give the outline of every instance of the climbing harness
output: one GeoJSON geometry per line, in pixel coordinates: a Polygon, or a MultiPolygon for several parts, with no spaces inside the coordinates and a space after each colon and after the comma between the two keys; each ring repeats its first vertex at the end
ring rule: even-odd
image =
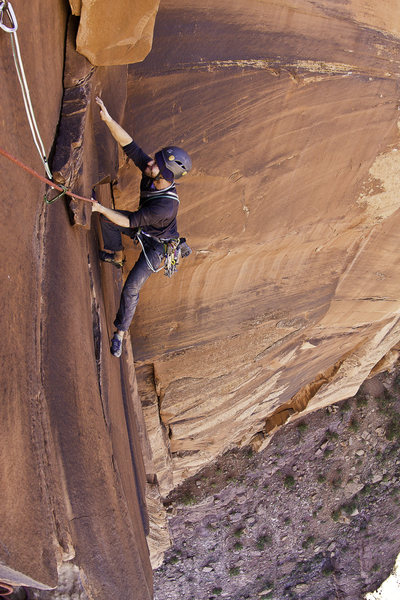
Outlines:
{"type": "Polygon", "coordinates": [[[165,240],[159,240],[141,231],[141,227],[136,234],[136,238],[141,246],[147,265],[154,274],[164,269],[164,275],[170,278],[177,270],[181,253],[180,246],[181,241],[180,238],[165,240]],[[146,252],[141,236],[142,233],[148,237],[155,239],[163,244],[164,250],[164,265],[157,269],[154,268],[146,252]]]}
{"type": "Polygon", "coordinates": [[[49,186],[51,190],[56,190],[61,192],[51,199],[49,199],[49,190],[44,195],[44,200],[47,204],[51,204],[63,196],[66,195],[85,201],[93,202],[93,200],[79,196],[68,191],[66,187],[61,184],[55,184],[53,178],[35,116],[31,100],[23,64],[17,35],[18,23],[11,3],[7,0],[0,0],[0,28],[5,32],[10,34],[14,62],[22,93],[25,108],[34,143],[37,149],[45,170],[47,178],[42,177],[36,172],[8,153],[0,148],[0,154],[1,154],[16,164],[38,178],[49,186]],[[4,21],[5,16],[10,24],[6,25],[4,21]]]}
{"type": "MultiPolygon", "coordinates": [[[[160,239],[150,235],[143,231],[140,227],[136,234],[136,238],[141,246],[147,265],[152,272],[156,273],[164,269],[164,274],[170,278],[177,270],[181,253],[180,245],[182,240],[186,242],[185,238],[164,239],[160,239]],[[164,255],[164,265],[157,269],[155,269],[147,255],[141,236],[142,235],[154,239],[158,242],[163,244],[164,248],[163,257],[164,255]]],[[[152,191],[141,191],[141,197],[140,206],[149,200],[157,198],[169,198],[179,202],[179,198],[176,192],[169,189],[161,191],[163,192],[156,194],[152,191]]]]}

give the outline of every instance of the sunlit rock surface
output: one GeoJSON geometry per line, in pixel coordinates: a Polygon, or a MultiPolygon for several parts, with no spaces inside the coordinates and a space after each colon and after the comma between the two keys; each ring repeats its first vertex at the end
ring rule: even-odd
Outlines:
{"type": "MultiPolygon", "coordinates": [[[[91,230],[74,227],[69,203],[63,198],[50,205],[43,203],[44,184],[0,156],[1,247],[3,257],[0,267],[2,319],[1,359],[0,446],[0,581],[41,589],[57,587],[59,572],[76,572],[90,599],[120,598],[152,599],[152,574],[147,543],[148,517],[145,504],[146,479],[138,430],[145,436],[129,343],[120,362],[109,353],[110,330],[122,282],[121,274],[109,265],[100,265],[98,258],[98,221],[93,218],[91,230]]],[[[12,1],[18,21],[18,33],[30,94],[47,155],[51,151],[61,115],[70,122],[60,127],[54,160],[69,186],[76,192],[87,197],[95,184],[99,200],[111,206],[111,181],[118,167],[116,145],[104,139],[104,130],[92,98],[97,94],[103,95],[115,115],[122,114],[126,92],[126,67],[106,67],[95,69],[81,56],[72,56],[72,43],[69,37],[63,90],[65,38],[68,16],[65,1],[12,1]]],[[[41,174],[45,174],[31,136],[13,60],[10,35],[0,30],[0,111],[1,147],[41,174]]],[[[91,216],[82,208],[78,215],[87,217],[87,226],[91,216]]]]}
{"type": "MultiPolygon", "coordinates": [[[[400,163],[398,80],[400,72],[400,24],[395,1],[379,5],[363,2],[261,2],[204,4],[164,0],[156,22],[153,50],[143,63],[130,66],[125,125],[149,154],[168,143],[180,144],[192,154],[194,169],[180,187],[180,230],[194,250],[171,281],[160,275],[152,276],[142,292],[132,331],[140,391],[146,394],[146,412],[158,469],[157,476],[164,494],[230,446],[251,443],[257,448],[265,447],[274,428],[299,412],[310,411],[354,394],[376,363],[398,342],[400,336],[398,235],[400,198],[397,187],[400,163]]],[[[122,208],[136,205],[138,180],[134,167],[127,165],[120,171],[118,203],[122,208]]]]}
{"type": "MultiPolygon", "coordinates": [[[[149,545],[158,562],[169,538],[158,498],[158,485],[162,495],[229,447],[251,443],[258,449],[264,447],[276,427],[294,416],[352,395],[378,362],[394,348],[400,339],[397,253],[399,221],[397,183],[400,163],[398,94],[400,25],[395,1],[376,6],[366,1],[220,2],[216,5],[164,0],[157,17],[153,51],[142,64],[130,67],[124,124],[149,154],[171,142],[184,146],[193,155],[194,171],[181,186],[180,232],[195,250],[170,282],[160,274],[151,278],[144,288],[132,332],[146,432],[128,349],[121,363],[110,357],[108,346],[121,280],[110,265],[99,266],[97,254],[99,229],[87,208],[60,201],[49,207],[42,203],[43,185],[1,158],[2,250],[3,357],[0,460],[2,487],[0,529],[0,579],[44,588],[57,586],[58,569],[64,560],[80,568],[85,586],[94,597],[152,597],[144,492],[147,487],[152,533],[149,545]]],[[[28,82],[48,154],[62,113],[54,160],[59,176],[85,196],[95,184],[101,201],[111,204],[111,187],[118,170],[117,150],[92,101],[101,94],[115,119],[123,118],[127,68],[113,65],[141,60],[151,47],[151,29],[158,3],[70,2],[78,23],[69,22],[64,90],[62,85],[66,15],[65,2],[14,1],[28,82]],[[71,55],[75,46],[90,61],[71,55]]],[[[2,84],[0,88],[2,145],[32,167],[42,170],[28,129],[7,35],[0,34],[2,84]]],[[[120,207],[135,207],[139,182],[134,168],[124,162],[114,194],[120,207]]],[[[128,247],[129,262],[134,260],[137,250],[128,247]]]]}
{"type": "Polygon", "coordinates": [[[150,50],[152,45],[154,24],[160,0],[121,0],[110,2],[106,0],[69,0],[73,14],[81,17],[76,42],[77,50],[85,56],[94,65],[121,65],[136,62],[143,60],[150,50]]]}

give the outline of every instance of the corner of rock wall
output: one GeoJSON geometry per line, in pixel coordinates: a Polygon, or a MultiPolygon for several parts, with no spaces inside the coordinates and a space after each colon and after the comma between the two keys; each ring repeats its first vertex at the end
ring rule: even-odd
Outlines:
{"type": "MultiPolygon", "coordinates": [[[[118,169],[118,148],[98,114],[98,109],[94,102],[95,96],[101,96],[115,120],[121,121],[126,100],[127,66],[95,67],[84,57],[76,52],[74,42],[79,21],[74,17],[70,17],[68,27],[64,81],[64,95],[53,163],[54,178],[76,192],[88,197],[95,188],[98,199],[104,204],[112,206],[112,185],[116,180],[118,169]]],[[[142,508],[149,516],[148,542],[152,567],[159,566],[163,553],[169,547],[170,542],[165,512],[162,505],[157,470],[154,463],[158,458],[153,456],[149,439],[154,432],[147,432],[143,412],[149,409],[145,402],[141,403],[138,394],[132,349],[129,336],[125,345],[126,351],[123,356],[124,370],[127,374],[128,387],[125,392],[134,414],[146,471],[146,506],[142,508]]],[[[99,376],[100,392],[102,379],[108,368],[102,365],[103,360],[101,339],[108,333],[101,330],[105,317],[110,322],[111,314],[104,316],[101,306],[102,298],[96,295],[95,275],[89,252],[88,265],[91,284],[94,346],[99,376]]],[[[89,230],[92,221],[90,205],[69,198],[68,202],[71,224],[82,226],[89,230]]],[[[110,422],[107,403],[103,401],[103,409],[106,421],[110,422]]],[[[97,239],[101,238],[100,228],[95,226],[97,239]]]]}

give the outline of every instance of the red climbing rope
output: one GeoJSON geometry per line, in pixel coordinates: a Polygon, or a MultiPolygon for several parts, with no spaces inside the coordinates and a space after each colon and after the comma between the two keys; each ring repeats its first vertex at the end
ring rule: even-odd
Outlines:
{"type": "Polygon", "coordinates": [[[41,181],[49,186],[54,189],[66,194],[71,197],[84,201],[94,203],[95,200],[78,195],[67,190],[64,186],[58,185],[46,178],[37,173],[36,171],[29,167],[13,156],[0,147],[0,154],[41,181]]]}

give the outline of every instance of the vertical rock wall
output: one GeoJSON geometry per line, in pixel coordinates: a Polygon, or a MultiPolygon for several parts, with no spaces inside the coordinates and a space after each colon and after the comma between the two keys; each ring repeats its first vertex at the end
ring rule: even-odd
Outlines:
{"type": "MultiPolygon", "coordinates": [[[[164,1],[159,9],[153,50],[142,64],[131,66],[125,125],[149,154],[168,143],[182,144],[193,156],[194,170],[180,187],[180,233],[187,236],[194,252],[170,282],[160,274],[146,283],[132,329],[135,355],[140,374],[139,389],[146,392],[149,420],[163,494],[233,444],[265,445],[273,428],[301,411],[313,409],[352,395],[374,366],[400,338],[398,236],[399,114],[400,34],[395,2],[377,6],[361,0],[346,3],[297,1],[202,4],[164,1]]],[[[123,167],[120,178],[120,207],[133,206],[138,182],[132,169],[123,167]]]]}
{"type": "MultiPolygon", "coordinates": [[[[152,596],[152,574],[146,537],[148,518],[144,495],[146,482],[137,425],[144,436],[132,362],[129,346],[120,362],[109,353],[110,329],[122,284],[120,272],[98,262],[98,220],[91,221],[90,210],[62,199],[50,205],[43,203],[44,184],[0,157],[1,248],[3,259],[0,267],[2,316],[0,420],[3,426],[0,441],[0,581],[42,589],[57,587],[59,569],[74,572],[78,568],[88,597],[99,599],[115,597],[149,600],[152,596]],[[76,222],[87,227],[72,227],[76,222]],[[62,569],[67,562],[72,569],[62,569]]],[[[117,149],[111,139],[105,140],[104,129],[92,98],[102,94],[115,115],[122,114],[126,93],[127,67],[94,67],[74,51],[74,22],[70,22],[66,44],[68,13],[65,2],[35,1],[27,4],[16,0],[12,2],[19,24],[18,32],[30,93],[47,154],[50,154],[58,126],[59,132],[52,166],[72,190],[87,197],[95,184],[101,202],[112,205],[110,184],[118,167],[117,149]],[[64,49],[67,53],[64,73],[64,49]]],[[[40,173],[44,171],[31,137],[13,61],[9,35],[0,30],[0,107],[1,147],[40,173]]]]}
{"type": "MultiPolygon", "coordinates": [[[[60,539],[56,541],[56,530],[49,493],[53,472],[49,472],[49,480],[45,475],[51,455],[53,449],[51,436],[47,437],[49,426],[42,381],[43,354],[40,341],[42,312],[43,242],[46,212],[43,203],[43,185],[1,157],[0,167],[1,219],[1,250],[3,258],[0,266],[2,321],[1,363],[2,367],[0,417],[2,428],[0,447],[1,490],[0,545],[0,579],[14,576],[22,581],[34,581],[37,585],[54,586],[57,582],[57,552],[55,543],[62,544],[68,553],[68,541],[65,535],[65,520],[60,525],[60,539]]],[[[64,1],[25,3],[17,0],[12,3],[19,24],[18,33],[27,79],[46,151],[50,152],[61,104],[66,10],[64,1]]],[[[10,35],[0,29],[0,67],[1,71],[0,104],[1,144],[3,148],[42,173],[42,165],[32,141],[12,56],[10,35]]]]}

